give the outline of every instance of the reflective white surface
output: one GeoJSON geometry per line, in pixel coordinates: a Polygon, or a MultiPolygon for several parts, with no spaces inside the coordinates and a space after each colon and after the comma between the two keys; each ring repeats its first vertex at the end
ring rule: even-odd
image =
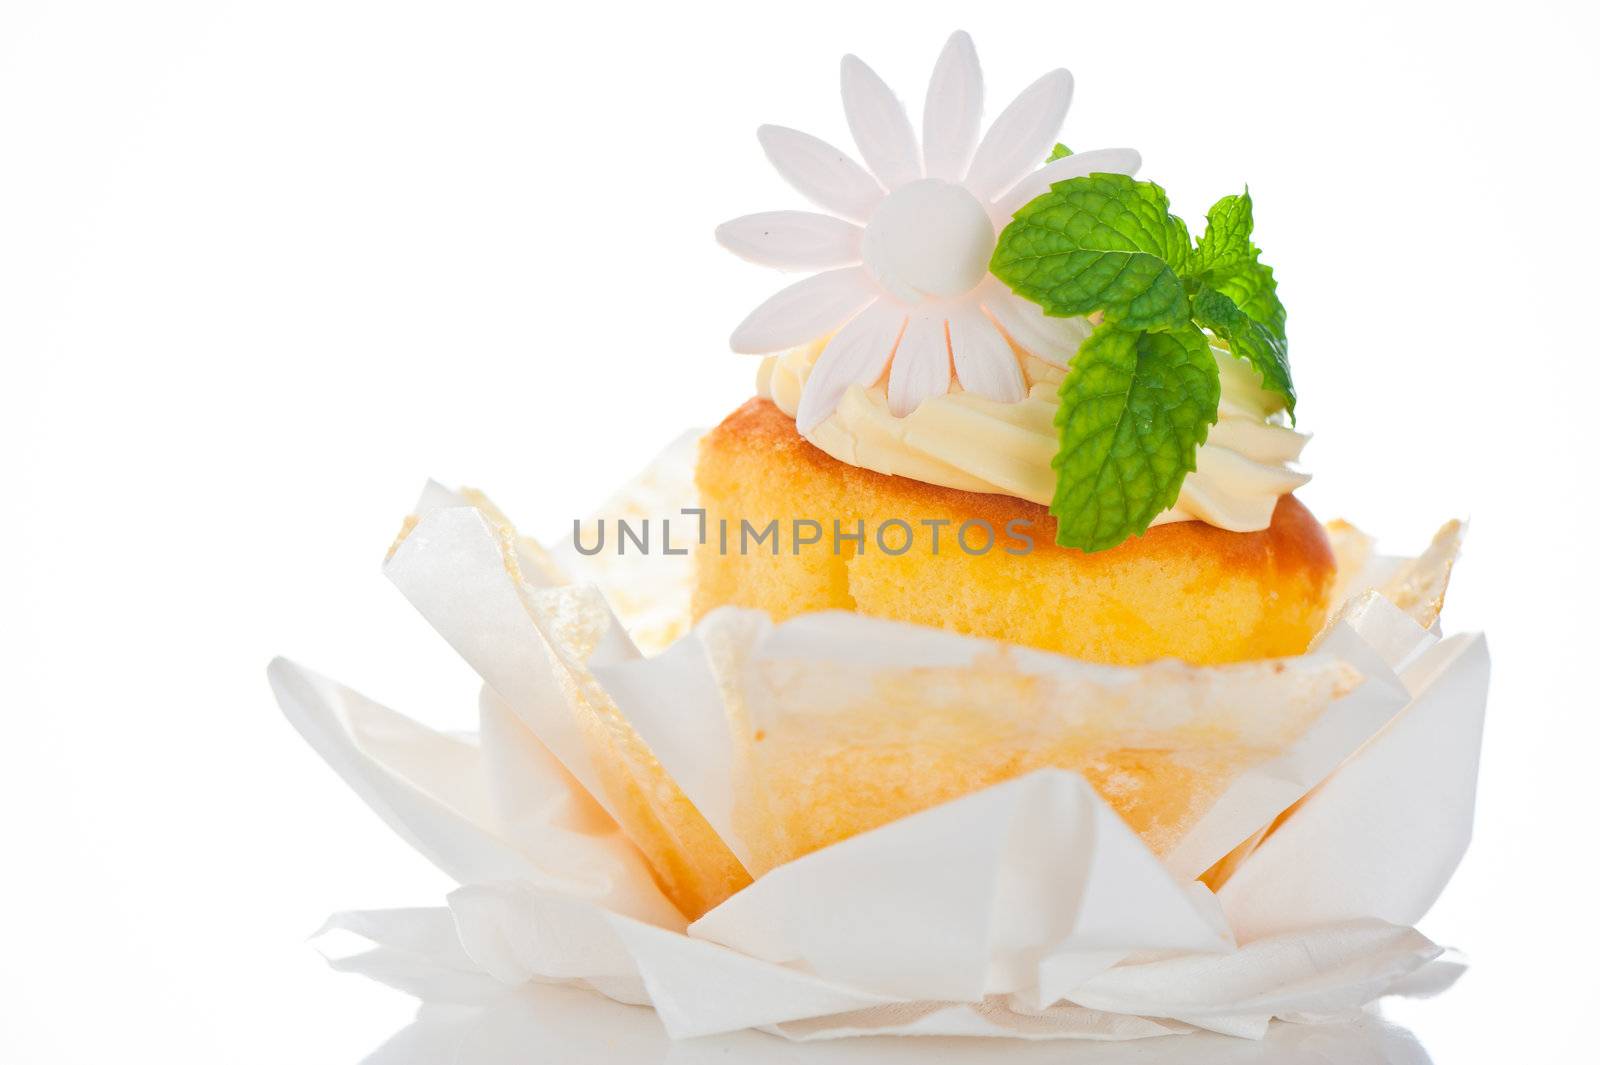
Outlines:
{"type": "Polygon", "coordinates": [[[667,1039],[649,1009],[619,1005],[597,995],[560,987],[537,987],[506,996],[505,1001],[486,1006],[433,1006],[422,1009],[414,1022],[390,1038],[364,1060],[365,1065],[539,1065],[577,1061],[592,1065],[697,1065],[728,1061],[749,1065],[856,1065],[916,1062],[922,1065],[989,1065],[1000,1061],[1025,1065],[1047,1062],[1075,1065],[1423,1065],[1431,1060],[1412,1034],[1375,1016],[1355,1024],[1315,1026],[1276,1024],[1261,1043],[1205,1033],[1126,1042],[1064,1041],[1028,1042],[1004,1040],[929,1038],[864,1038],[798,1044],[757,1031],[675,1042],[667,1039]]]}

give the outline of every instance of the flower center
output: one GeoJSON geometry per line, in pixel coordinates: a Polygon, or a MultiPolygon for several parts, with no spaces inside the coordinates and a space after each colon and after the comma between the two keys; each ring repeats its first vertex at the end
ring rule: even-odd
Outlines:
{"type": "Polygon", "coordinates": [[[864,261],[877,280],[894,295],[913,304],[936,298],[952,298],[972,290],[985,275],[996,244],[996,232],[982,203],[962,186],[937,179],[924,179],[905,185],[886,196],[866,226],[862,244],[864,261]]]}

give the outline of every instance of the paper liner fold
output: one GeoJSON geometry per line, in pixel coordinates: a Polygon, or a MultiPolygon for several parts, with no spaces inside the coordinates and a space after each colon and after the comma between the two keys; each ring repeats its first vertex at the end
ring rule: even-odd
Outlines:
{"type": "Polygon", "coordinates": [[[1487,646],[1483,636],[1462,634],[1429,644],[1402,672],[1413,701],[1387,729],[1296,806],[1294,812],[1266,838],[1217,895],[1232,926],[1244,940],[1320,922],[1371,916],[1404,926],[1418,922],[1441,893],[1464,854],[1470,838],[1489,669],[1487,646]]]}
{"type": "MultiPolygon", "coordinates": [[[[1307,657],[1234,667],[1104,667],[854,615],[817,615],[777,625],[747,611],[720,611],[649,659],[629,636],[630,623],[668,632],[649,600],[681,591],[681,574],[636,595],[620,616],[597,588],[570,581],[563,561],[521,538],[488,503],[433,487],[394,549],[387,573],[483,678],[479,742],[440,735],[283,659],[269,669],[280,705],[305,738],[395,830],[462,884],[445,911],[400,911],[335,918],[336,930],[364,935],[377,947],[335,963],[439,1001],[465,1001],[531,982],[569,984],[654,1008],[675,1038],[759,1028],[797,1040],[898,1033],[1130,1039],[1202,1030],[1260,1038],[1271,1019],[1335,1019],[1385,993],[1438,990],[1460,967],[1410,927],[1439,893],[1466,845],[1487,677],[1483,638],[1431,634],[1457,534],[1411,565],[1375,558],[1359,534],[1342,534],[1351,598],[1307,657]],[[808,848],[792,844],[802,790],[773,790],[798,737],[830,737],[797,766],[878,742],[862,722],[903,726],[895,693],[958,718],[980,705],[1030,723],[1028,736],[1094,734],[1102,717],[1203,763],[1207,752],[1249,750],[1155,852],[1089,759],[1046,761],[808,848]],[[992,696],[1041,691],[1034,720],[1018,715],[1027,699],[971,699],[973,682],[992,696]]],[[[655,504],[681,500],[665,473],[652,481],[655,504]]],[[[814,807],[838,796],[813,788],[814,807]]]]}
{"type": "Polygon", "coordinates": [[[337,971],[357,973],[403,991],[429,1003],[469,1005],[486,1003],[506,994],[506,985],[475,962],[463,947],[456,923],[448,909],[398,909],[334,914],[313,937],[331,967],[337,971]],[[370,948],[344,953],[337,948],[339,939],[347,936],[373,944],[370,948]]]}
{"type": "Polygon", "coordinates": [[[908,817],[780,866],[693,924],[689,932],[767,960],[797,964],[865,989],[902,998],[976,1002],[991,993],[1047,987],[1045,1002],[1063,997],[1073,984],[1135,950],[1226,951],[1232,940],[1135,837],[1080,776],[1059,770],[1042,770],[908,817]]]}
{"type": "Polygon", "coordinates": [[[697,914],[750,880],[747,873],[673,781],[591,673],[588,664],[639,658],[639,653],[593,586],[541,584],[529,579],[514,534],[479,508],[464,505],[427,509],[394,549],[384,572],[643,851],[664,891],[686,913],[697,914]]]}
{"type": "Polygon", "coordinates": [[[781,626],[753,652],[743,671],[743,697],[755,738],[748,755],[747,833],[768,840],[766,868],[935,803],[1043,766],[1081,772],[1155,853],[1166,855],[1241,774],[1287,749],[1330,704],[1356,690],[1361,676],[1334,659],[1308,658],[1292,663],[1258,663],[1203,671],[1170,661],[1128,671],[949,634],[926,634],[895,623],[853,615],[812,615],[781,626]]]}

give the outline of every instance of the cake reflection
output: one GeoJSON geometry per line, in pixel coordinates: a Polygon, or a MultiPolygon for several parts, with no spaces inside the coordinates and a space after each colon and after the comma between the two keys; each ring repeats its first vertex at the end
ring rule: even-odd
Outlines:
{"type": "Polygon", "coordinates": [[[1275,1022],[1264,1039],[1256,1041],[1203,1033],[1117,1042],[1054,1040],[1031,1042],[985,1039],[870,1037],[799,1043],[756,1031],[678,1041],[669,1040],[652,1010],[620,1004],[588,992],[560,986],[533,985],[472,1005],[428,1004],[420,1008],[416,1019],[364,1059],[362,1065],[540,1065],[581,1061],[589,1065],[706,1065],[736,1061],[744,1065],[861,1065],[904,1062],[990,1065],[998,1060],[1021,1065],[1048,1062],[1075,1065],[1308,1065],[1428,1065],[1432,1061],[1415,1036],[1371,1013],[1352,1023],[1309,1025],[1275,1022]]]}

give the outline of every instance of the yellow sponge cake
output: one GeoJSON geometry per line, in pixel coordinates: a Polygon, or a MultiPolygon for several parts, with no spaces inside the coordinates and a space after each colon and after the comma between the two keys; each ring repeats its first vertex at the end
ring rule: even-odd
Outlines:
{"type": "Polygon", "coordinates": [[[1234,533],[1196,520],[1158,525],[1112,549],[1092,554],[1055,545],[1055,521],[1043,506],[1006,496],[957,490],[865,470],[834,459],[800,436],[793,420],[768,400],[753,398],[703,439],[696,483],[709,531],[697,553],[694,601],[696,617],[727,604],[764,609],[777,620],[820,609],[843,609],[1041,648],[1103,663],[1132,664],[1171,656],[1200,665],[1302,653],[1325,619],[1335,571],[1334,555],[1322,526],[1291,494],[1279,499],[1268,529],[1234,533]]]}

